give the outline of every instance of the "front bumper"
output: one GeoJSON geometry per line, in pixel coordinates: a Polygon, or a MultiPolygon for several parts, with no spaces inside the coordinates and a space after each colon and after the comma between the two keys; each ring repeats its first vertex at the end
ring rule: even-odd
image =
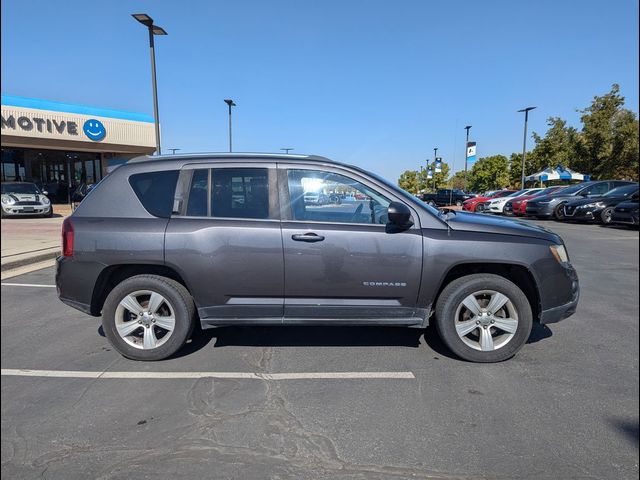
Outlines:
{"type": "Polygon", "coordinates": [[[579,279],[578,281],[577,271],[571,266],[566,267],[566,274],[571,286],[571,300],[567,303],[541,311],[539,319],[541,324],[545,324],[556,323],[571,316],[576,312],[580,294],[579,279]]]}
{"type": "Polygon", "coordinates": [[[486,211],[492,213],[503,213],[504,207],[505,206],[504,204],[500,204],[496,205],[489,204],[485,210],[486,211]]]}
{"type": "Polygon", "coordinates": [[[8,205],[2,204],[2,211],[4,216],[20,216],[43,215],[48,214],[51,210],[51,204],[47,205],[39,204],[41,205],[31,205],[27,206],[21,205],[8,205]]]}
{"type": "Polygon", "coordinates": [[[566,220],[587,221],[595,221],[599,216],[603,209],[586,208],[582,207],[573,208],[565,205],[564,210],[565,218],[566,220]]]}
{"type": "Polygon", "coordinates": [[[544,203],[546,204],[534,203],[535,204],[528,203],[526,209],[526,215],[540,217],[550,217],[553,215],[553,211],[555,206],[553,203],[544,203]]]}
{"type": "Polygon", "coordinates": [[[635,225],[639,225],[639,218],[638,213],[634,214],[630,212],[622,212],[614,211],[612,215],[612,222],[618,224],[635,225]]]}

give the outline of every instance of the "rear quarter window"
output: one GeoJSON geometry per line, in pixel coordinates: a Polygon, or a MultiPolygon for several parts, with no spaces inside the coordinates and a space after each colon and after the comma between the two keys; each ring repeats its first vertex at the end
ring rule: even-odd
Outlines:
{"type": "Polygon", "coordinates": [[[130,184],[136,195],[146,210],[151,214],[157,217],[169,218],[172,212],[175,190],[179,173],[178,169],[169,171],[149,172],[131,175],[129,179],[130,184]]]}

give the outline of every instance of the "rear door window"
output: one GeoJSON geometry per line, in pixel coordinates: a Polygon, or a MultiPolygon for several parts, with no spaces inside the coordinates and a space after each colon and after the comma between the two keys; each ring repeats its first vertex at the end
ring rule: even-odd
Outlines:
{"type": "Polygon", "coordinates": [[[193,172],[186,211],[186,216],[205,216],[223,218],[269,219],[269,184],[267,168],[215,168],[213,169],[198,169],[193,172]]]}
{"type": "Polygon", "coordinates": [[[129,182],[136,195],[146,210],[151,214],[157,217],[168,218],[171,216],[176,185],[179,173],[178,169],[169,171],[149,172],[131,175],[129,178],[129,182]]]}

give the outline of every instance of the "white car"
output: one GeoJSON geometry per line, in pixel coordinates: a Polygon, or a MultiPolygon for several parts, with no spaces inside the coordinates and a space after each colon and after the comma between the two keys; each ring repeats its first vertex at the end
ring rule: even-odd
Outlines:
{"type": "Polygon", "coordinates": [[[46,191],[41,191],[34,183],[24,182],[3,182],[1,188],[1,210],[2,218],[17,216],[40,216],[51,217],[53,214],[53,209],[46,191]]]}
{"type": "Polygon", "coordinates": [[[494,199],[489,202],[485,207],[484,212],[488,213],[499,214],[503,214],[504,207],[508,201],[512,200],[515,198],[526,195],[531,195],[544,189],[542,188],[532,188],[530,189],[524,189],[513,193],[507,196],[494,199]]]}

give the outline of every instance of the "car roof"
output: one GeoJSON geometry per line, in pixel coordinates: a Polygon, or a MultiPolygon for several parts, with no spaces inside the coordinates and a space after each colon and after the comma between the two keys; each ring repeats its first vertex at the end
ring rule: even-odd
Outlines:
{"type": "Polygon", "coordinates": [[[130,159],[127,163],[179,161],[187,161],[200,160],[204,162],[216,161],[217,160],[226,162],[236,160],[240,161],[251,160],[281,160],[285,161],[290,160],[302,160],[315,161],[323,163],[332,163],[339,164],[339,163],[325,157],[316,155],[296,154],[263,153],[255,152],[203,152],[201,153],[177,154],[155,155],[149,155],[141,156],[130,159]]]}

